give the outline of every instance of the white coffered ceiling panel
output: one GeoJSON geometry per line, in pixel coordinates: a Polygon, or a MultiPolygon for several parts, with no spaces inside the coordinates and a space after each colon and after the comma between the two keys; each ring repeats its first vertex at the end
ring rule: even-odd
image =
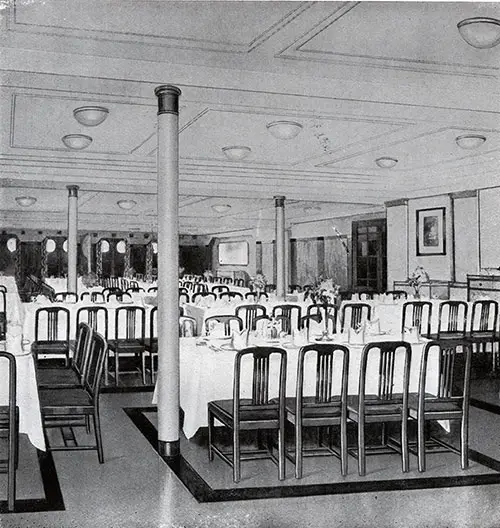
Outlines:
{"type": "Polygon", "coordinates": [[[468,16],[500,16],[500,7],[497,3],[347,2],[174,2],[158,0],[37,0],[5,2],[0,10],[0,160],[0,223],[5,227],[66,229],[67,184],[80,185],[80,228],[151,231],[156,225],[157,103],[153,88],[168,83],[180,86],[180,232],[195,235],[274,227],[274,195],[285,195],[287,222],[296,223],[383,211],[386,200],[498,185],[500,138],[499,47],[479,51],[467,45],[459,35],[455,24],[468,16]],[[109,109],[107,121],[96,127],[84,127],[75,121],[72,110],[81,105],[102,105],[109,109]],[[294,120],[304,127],[297,137],[286,142],[272,137],[265,126],[275,120],[294,120]],[[83,151],[69,151],[60,140],[65,134],[90,134],[93,143],[83,151]],[[455,137],[467,133],[481,133],[488,139],[478,150],[465,151],[456,145],[455,137]],[[233,145],[250,146],[252,154],[238,162],[227,160],[221,148],[233,145]],[[399,159],[393,169],[380,169],[374,161],[383,155],[399,159]],[[33,207],[21,208],[14,198],[25,195],[38,198],[33,207]],[[137,202],[130,210],[122,210],[116,203],[123,198],[137,202]],[[232,206],[220,214],[212,206],[222,204],[232,206]]]}

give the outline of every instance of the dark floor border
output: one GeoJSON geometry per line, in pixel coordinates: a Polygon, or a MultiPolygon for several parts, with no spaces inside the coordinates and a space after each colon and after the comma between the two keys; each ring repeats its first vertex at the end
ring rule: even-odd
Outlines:
{"type": "Polygon", "coordinates": [[[0,514],[32,513],[39,512],[65,511],[65,507],[60,485],[53,457],[50,451],[45,452],[37,450],[38,461],[43,485],[45,498],[43,499],[17,499],[15,503],[15,511],[9,512],[7,508],[7,500],[0,501],[0,514]]]}
{"type": "Polygon", "coordinates": [[[154,391],[154,385],[146,386],[105,386],[101,388],[101,393],[129,393],[150,392],[154,391]]]}
{"type": "Polygon", "coordinates": [[[471,398],[470,401],[470,405],[471,405],[477,408],[490,412],[494,414],[500,415],[500,405],[495,404],[487,401],[481,400],[475,398],[471,398]]]}
{"type": "MultiPolygon", "coordinates": [[[[471,449],[469,453],[470,459],[499,473],[469,476],[433,477],[391,480],[307,485],[294,485],[253,488],[223,489],[213,489],[181,455],[176,462],[165,462],[198,502],[215,502],[279,498],[375,492],[437,488],[445,488],[477,485],[500,484],[500,461],[471,449]]],[[[158,453],[158,437],[157,430],[144,413],[156,411],[156,407],[130,407],[123,410],[149,442],[154,450],[158,453]]]]}

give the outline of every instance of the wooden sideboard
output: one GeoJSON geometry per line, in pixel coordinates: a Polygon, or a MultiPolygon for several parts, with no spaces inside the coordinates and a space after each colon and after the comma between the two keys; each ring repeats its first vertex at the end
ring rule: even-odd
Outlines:
{"type": "Polygon", "coordinates": [[[473,301],[477,299],[486,297],[500,302],[500,275],[467,275],[467,297],[469,301],[473,301]]]}

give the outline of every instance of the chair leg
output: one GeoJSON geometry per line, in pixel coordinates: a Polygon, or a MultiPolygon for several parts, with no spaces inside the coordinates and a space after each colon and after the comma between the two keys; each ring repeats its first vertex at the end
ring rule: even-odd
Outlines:
{"type": "Polygon", "coordinates": [[[240,444],[239,431],[235,426],[233,429],[233,482],[239,482],[241,477],[241,467],[240,444]]]}
{"type": "Polygon", "coordinates": [[[141,353],[141,357],[142,369],[141,368],[142,383],[144,385],[146,385],[146,359],[145,357],[146,351],[144,351],[141,353]]]}
{"type": "Polygon", "coordinates": [[[341,439],[340,437],[341,447],[341,472],[342,476],[346,476],[348,472],[348,450],[347,427],[347,423],[341,423],[340,428],[340,433],[341,439]]]}
{"type": "Polygon", "coordinates": [[[425,445],[425,419],[419,417],[417,423],[417,442],[418,464],[418,468],[419,472],[425,472],[426,468],[425,445]]]}
{"type": "Polygon", "coordinates": [[[365,476],[366,472],[365,441],[364,420],[360,420],[358,423],[358,472],[360,476],[365,476]]]}
{"type": "Polygon", "coordinates": [[[295,430],[295,478],[299,479],[302,478],[303,468],[303,444],[302,427],[296,427],[295,430]]]}
{"type": "Polygon", "coordinates": [[[115,379],[115,385],[118,386],[119,382],[119,357],[118,348],[116,348],[114,352],[114,356],[115,362],[114,361],[115,379]]]}
{"type": "Polygon", "coordinates": [[[11,422],[9,429],[9,445],[8,468],[8,511],[14,511],[15,507],[16,485],[16,462],[17,436],[17,423],[12,424],[11,422]]]}
{"type": "Polygon", "coordinates": [[[94,421],[94,428],[96,440],[98,455],[99,463],[104,463],[103,447],[102,443],[101,430],[99,412],[100,411],[96,408],[93,415],[94,421]]]}
{"type": "Polygon", "coordinates": [[[91,431],[90,416],[86,414],[85,419],[86,432],[88,435],[91,431]]]}
{"type": "Polygon", "coordinates": [[[279,480],[284,480],[286,475],[286,471],[285,448],[285,430],[284,423],[280,425],[278,432],[278,460],[279,480]]]}
{"type": "Polygon", "coordinates": [[[461,468],[466,470],[469,466],[468,447],[468,420],[462,416],[461,425],[461,468]]]}
{"type": "Polygon", "coordinates": [[[402,471],[405,473],[409,471],[409,460],[408,437],[408,422],[407,418],[402,420],[401,429],[401,439],[402,461],[402,471]]]}
{"type": "Polygon", "coordinates": [[[214,424],[214,417],[211,411],[209,409],[208,412],[208,453],[209,461],[213,461],[214,457],[213,450],[212,450],[214,431],[213,432],[214,424]]]}

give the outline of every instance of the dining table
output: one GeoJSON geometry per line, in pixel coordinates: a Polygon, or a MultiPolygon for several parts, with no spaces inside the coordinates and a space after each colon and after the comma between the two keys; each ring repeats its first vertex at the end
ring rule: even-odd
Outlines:
{"type": "MultiPolygon", "coordinates": [[[[233,395],[233,383],[234,361],[237,350],[243,346],[234,346],[234,338],[185,337],[180,339],[180,405],[184,412],[183,432],[187,438],[193,437],[199,428],[207,427],[207,403],[213,400],[231,399],[233,395]]],[[[349,337],[345,335],[339,336],[335,342],[346,345],[350,352],[350,360],[348,382],[348,394],[357,394],[358,390],[361,354],[364,346],[367,342],[395,340],[401,340],[401,334],[378,334],[364,337],[363,342],[348,342],[349,337]]],[[[286,396],[294,397],[296,389],[298,352],[301,346],[292,340],[275,339],[270,341],[256,336],[249,336],[248,346],[275,346],[285,349],[287,353],[286,396]]],[[[411,338],[412,355],[410,373],[410,391],[417,392],[418,386],[421,356],[427,340],[416,335],[411,338]]],[[[377,392],[378,374],[378,354],[373,354],[367,365],[367,393],[377,392]]],[[[306,356],[304,396],[315,394],[315,364],[311,355],[306,356]]],[[[438,354],[430,354],[426,389],[432,394],[438,384],[438,354]]],[[[241,397],[251,396],[252,384],[251,364],[242,364],[241,397]]],[[[271,393],[273,383],[278,384],[278,359],[270,364],[271,393]]],[[[340,388],[341,368],[334,363],[334,386],[340,388]]],[[[395,379],[402,380],[403,364],[398,361],[395,367],[395,379]]],[[[400,390],[400,382],[396,380],[394,391],[400,390]]],[[[157,405],[156,387],[152,401],[157,405]]],[[[312,343],[316,343],[319,338],[311,338],[312,343]]],[[[156,383],[162,383],[161,376],[156,383]]]]}

